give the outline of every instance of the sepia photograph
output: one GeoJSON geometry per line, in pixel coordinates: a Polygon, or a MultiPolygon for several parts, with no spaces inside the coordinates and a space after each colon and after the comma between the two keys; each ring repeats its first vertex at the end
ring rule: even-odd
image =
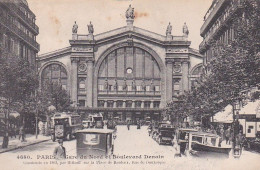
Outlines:
{"type": "Polygon", "coordinates": [[[111,170],[246,170],[260,170],[260,0],[79,0],[0,0],[0,167],[4,170],[15,170],[19,169],[32,170],[111,170]]]}

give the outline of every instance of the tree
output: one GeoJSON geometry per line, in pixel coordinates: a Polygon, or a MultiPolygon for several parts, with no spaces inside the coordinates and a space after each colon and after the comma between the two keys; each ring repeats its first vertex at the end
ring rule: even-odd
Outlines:
{"type": "Polygon", "coordinates": [[[235,40],[228,44],[222,44],[217,41],[211,41],[209,45],[213,48],[214,54],[214,58],[208,65],[211,71],[207,74],[202,76],[197,87],[193,90],[178,98],[183,102],[172,102],[168,104],[168,113],[175,117],[191,115],[198,118],[206,117],[209,118],[229,104],[233,104],[237,100],[242,100],[244,96],[240,92],[251,87],[256,87],[260,82],[260,54],[259,50],[260,46],[260,8],[260,1],[256,0],[245,0],[243,5],[242,14],[237,13],[233,22],[236,34],[235,40]]]}
{"type": "Polygon", "coordinates": [[[70,97],[68,93],[65,89],[64,90],[59,82],[57,82],[45,81],[41,88],[39,96],[41,101],[45,102],[43,103],[47,103],[47,102],[52,105],[55,106],[56,110],[61,112],[65,111],[69,111],[67,110],[71,109],[70,106],[71,102],[70,97]]]}
{"type": "Polygon", "coordinates": [[[33,67],[29,65],[28,61],[22,58],[18,58],[9,56],[9,58],[5,58],[1,56],[0,57],[0,95],[5,101],[6,108],[7,108],[5,120],[5,130],[6,134],[5,134],[2,147],[7,148],[8,147],[9,117],[10,111],[14,110],[19,112],[22,122],[21,122],[24,126],[24,117],[26,113],[26,108],[29,100],[31,100],[31,94],[35,91],[38,86],[38,78],[36,72],[33,67]]]}

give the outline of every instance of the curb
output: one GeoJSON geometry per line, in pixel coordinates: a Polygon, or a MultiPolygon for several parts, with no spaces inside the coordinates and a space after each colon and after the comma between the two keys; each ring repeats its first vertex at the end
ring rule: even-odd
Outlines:
{"type": "Polygon", "coordinates": [[[26,147],[29,146],[41,143],[51,140],[52,139],[46,139],[44,140],[43,140],[36,142],[28,144],[29,145],[15,147],[10,149],[7,149],[3,151],[0,151],[0,154],[11,151],[18,149],[21,149],[26,147]]]}

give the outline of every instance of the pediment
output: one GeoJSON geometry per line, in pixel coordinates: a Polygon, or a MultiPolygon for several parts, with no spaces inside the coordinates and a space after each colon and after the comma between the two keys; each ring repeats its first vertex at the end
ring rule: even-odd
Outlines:
{"type": "Polygon", "coordinates": [[[132,26],[125,26],[116,29],[101,33],[93,36],[93,39],[89,39],[90,35],[79,35],[77,34],[73,40],[69,40],[71,44],[91,44],[100,45],[104,43],[108,43],[111,41],[113,41],[124,38],[124,39],[129,38],[133,38],[142,39],[146,41],[150,41],[151,43],[155,43],[159,45],[175,45],[173,44],[180,45],[190,45],[190,41],[187,40],[187,37],[181,36],[171,36],[173,35],[166,36],[149,31],[138,27],[132,26]]]}

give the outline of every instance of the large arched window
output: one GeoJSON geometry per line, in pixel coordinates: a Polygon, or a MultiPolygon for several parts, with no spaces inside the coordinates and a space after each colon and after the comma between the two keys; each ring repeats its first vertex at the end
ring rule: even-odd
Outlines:
{"type": "Polygon", "coordinates": [[[62,65],[58,64],[51,64],[44,68],[41,75],[41,82],[43,87],[47,82],[58,83],[64,88],[62,89],[67,89],[67,73],[65,69],[62,65]]]}
{"type": "Polygon", "coordinates": [[[118,92],[125,91],[141,93],[145,92],[150,93],[154,92],[156,89],[160,89],[160,83],[161,79],[160,74],[161,71],[159,65],[154,57],[147,51],[137,47],[123,47],[115,50],[108,54],[100,66],[98,74],[98,81],[99,91],[109,91],[118,92]]]}
{"type": "Polygon", "coordinates": [[[202,70],[203,68],[202,64],[198,64],[200,65],[195,66],[193,70],[191,71],[191,75],[190,79],[191,83],[191,89],[192,89],[197,86],[197,80],[200,76],[202,74],[202,70]]]}

